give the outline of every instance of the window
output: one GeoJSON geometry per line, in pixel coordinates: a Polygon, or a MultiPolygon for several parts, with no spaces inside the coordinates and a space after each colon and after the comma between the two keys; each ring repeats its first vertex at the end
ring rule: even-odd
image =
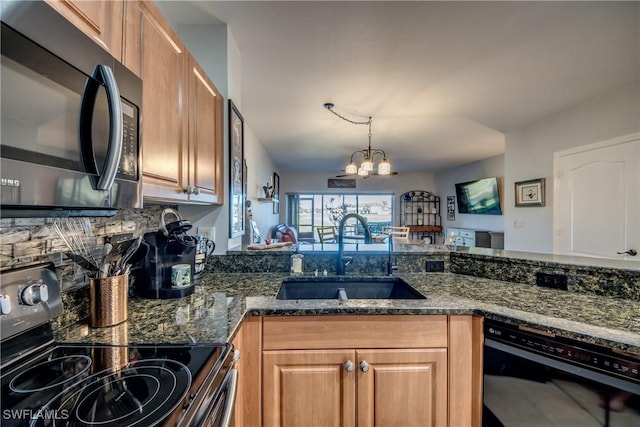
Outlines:
{"type": "MultiPolygon", "coordinates": [[[[393,194],[322,194],[306,193],[304,194],[293,194],[287,195],[288,201],[287,223],[295,227],[298,231],[298,237],[300,242],[317,242],[316,228],[320,227],[333,226],[337,228],[343,216],[348,213],[357,213],[366,218],[372,233],[380,233],[383,225],[392,225],[393,211],[393,194]]],[[[362,234],[362,230],[358,230],[359,224],[355,220],[346,224],[345,233],[362,234]]]]}

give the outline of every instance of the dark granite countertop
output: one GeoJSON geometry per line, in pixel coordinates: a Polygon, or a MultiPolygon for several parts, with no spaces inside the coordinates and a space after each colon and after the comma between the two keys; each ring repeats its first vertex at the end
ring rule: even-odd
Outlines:
{"type": "Polygon", "coordinates": [[[244,316],[261,315],[362,314],[474,314],[515,324],[522,324],[561,336],[601,345],[640,355],[640,303],[623,299],[566,292],[537,287],[450,273],[422,273],[398,274],[428,298],[424,300],[327,300],[281,301],[275,299],[280,281],[290,275],[282,273],[221,273],[204,275],[193,295],[178,299],[156,300],[134,298],[129,301],[129,321],[114,327],[92,328],[84,321],[56,332],[56,339],[63,342],[156,343],[220,342],[230,339],[244,316]]]}

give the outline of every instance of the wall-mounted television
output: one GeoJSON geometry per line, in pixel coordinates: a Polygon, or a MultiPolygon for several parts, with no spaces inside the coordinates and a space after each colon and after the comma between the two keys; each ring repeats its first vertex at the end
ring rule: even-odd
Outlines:
{"type": "Polygon", "coordinates": [[[492,177],[473,181],[455,184],[459,213],[474,214],[497,215],[502,215],[497,178],[492,177]]]}

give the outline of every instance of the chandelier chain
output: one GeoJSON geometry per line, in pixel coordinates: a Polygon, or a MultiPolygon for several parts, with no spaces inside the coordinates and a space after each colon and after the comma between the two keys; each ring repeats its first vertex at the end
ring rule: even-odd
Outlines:
{"type": "Polygon", "coordinates": [[[343,120],[356,125],[370,125],[372,121],[372,117],[370,115],[367,121],[355,121],[348,118],[340,114],[333,110],[333,105],[330,107],[325,107],[327,110],[343,120]]]}

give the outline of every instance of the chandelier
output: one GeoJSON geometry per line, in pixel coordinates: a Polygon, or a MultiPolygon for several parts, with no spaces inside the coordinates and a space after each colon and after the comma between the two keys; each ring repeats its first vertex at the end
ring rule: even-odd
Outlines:
{"type": "Polygon", "coordinates": [[[325,103],[324,106],[327,110],[341,119],[346,121],[352,124],[368,126],[368,147],[364,149],[353,152],[345,169],[345,176],[356,175],[363,177],[367,177],[371,175],[396,175],[398,172],[392,172],[390,163],[387,159],[386,154],[381,148],[371,148],[371,141],[372,133],[371,128],[372,118],[370,115],[366,121],[354,121],[347,118],[333,110],[335,104],[331,103],[325,103]]]}

